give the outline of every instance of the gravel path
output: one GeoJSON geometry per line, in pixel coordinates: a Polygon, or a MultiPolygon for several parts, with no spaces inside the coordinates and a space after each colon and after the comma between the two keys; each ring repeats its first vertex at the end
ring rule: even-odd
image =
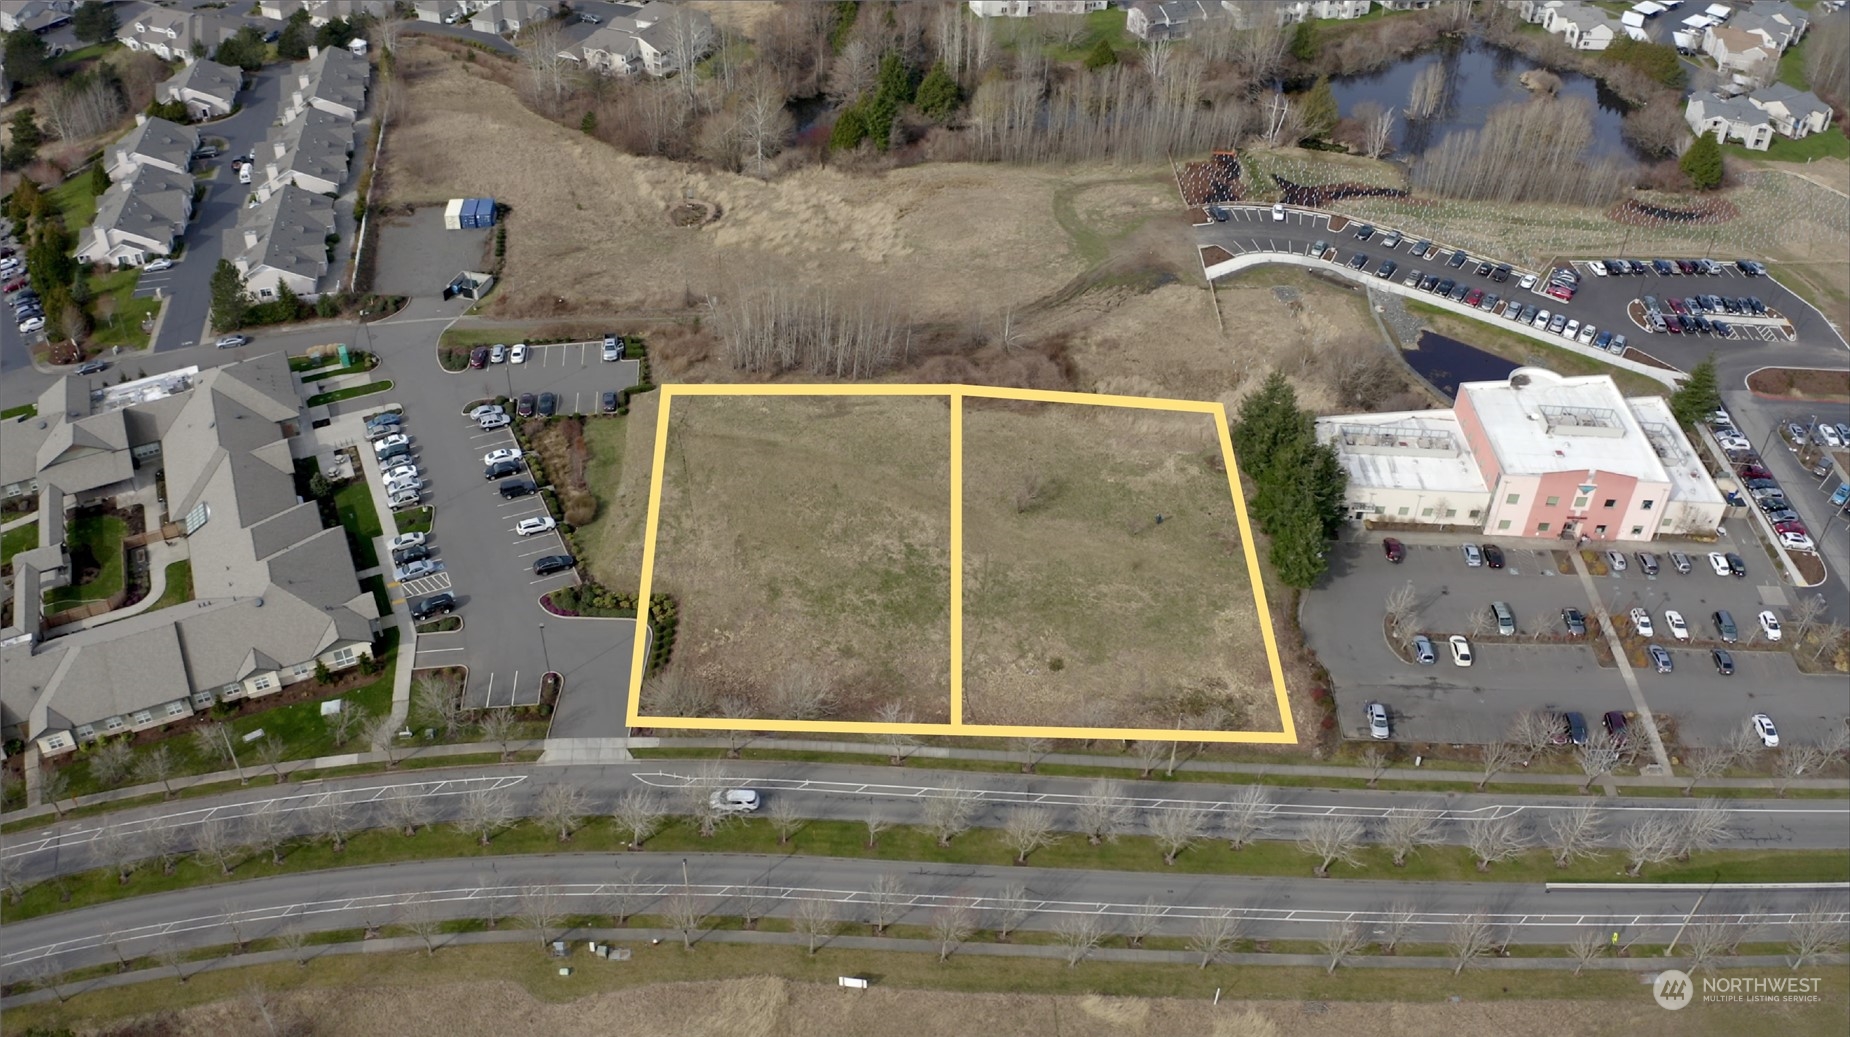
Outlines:
{"type": "Polygon", "coordinates": [[[1370,289],[1368,293],[1369,303],[1403,348],[1410,348],[1414,346],[1423,327],[1423,322],[1419,317],[1409,312],[1404,305],[1402,297],[1394,293],[1378,292],[1370,289]]]}

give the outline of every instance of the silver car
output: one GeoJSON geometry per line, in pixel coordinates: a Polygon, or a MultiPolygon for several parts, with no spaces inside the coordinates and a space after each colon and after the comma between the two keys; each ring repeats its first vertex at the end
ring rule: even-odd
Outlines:
{"type": "Polygon", "coordinates": [[[1461,549],[1466,565],[1470,567],[1480,567],[1483,563],[1482,553],[1478,545],[1471,543],[1461,544],[1461,549]]]}

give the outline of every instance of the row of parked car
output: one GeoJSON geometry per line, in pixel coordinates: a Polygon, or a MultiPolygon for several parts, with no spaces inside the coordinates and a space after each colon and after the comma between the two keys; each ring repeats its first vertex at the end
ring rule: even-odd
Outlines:
{"type": "Polygon", "coordinates": [[[1741,315],[1766,316],[1770,311],[1758,297],[1749,296],[1740,298],[1704,294],[1684,298],[1671,297],[1660,302],[1655,296],[1645,295],[1640,298],[1646,330],[1655,333],[1688,334],[1711,334],[1721,337],[1733,337],[1734,327],[1722,315],[1741,315]]]}
{"type": "Polygon", "coordinates": [[[422,504],[422,475],[412,451],[411,438],[404,428],[402,413],[389,410],[371,417],[366,420],[366,436],[373,446],[381,471],[390,506],[396,511],[422,504]]]}
{"type": "MultiPolygon", "coordinates": [[[[1708,420],[1710,429],[1730,458],[1736,474],[1747,497],[1743,499],[1740,493],[1733,494],[1729,503],[1743,507],[1749,499],[1765,516],[1783,548],[1794,551],[1811,552],[1816,549],[1807,527],[1791,505],[1778,481],[1751,447],[1751,442],[1733,424],[1726,410],[1722,409],[1711,414],[1708,420]]],[[[1813,432],[1795,422],[1781,432],[1791,439],[1798,428],[1797,443],[1803,443],[1813,432]]],[[[1832,426],[1829,434],[1837,438],[1838,431],[1832,426]]],[[[1826,422],[1818,422],[1819,427],[1828,427],[1826,422]]]]}
{"type": "Polygon", "coordinates": [[[39,296],[29,283],[25,274],[23,259],[8,235],[7,244],[0,245],[0,282],[4,282],[4,291],[11,297],[16,323],[21,334],[26,335],[43,330],[46,325],[45,311],[39,296]]]}
{"type": "MultiPolygon", "coordinates": [[[[538,484],[531,478],[523,450],[518,445],[491,450],[483,456],[484,478],[490,481],[500,480],[497,492],[505,500],[516,500],[539,492],[538,484]]],[[[549,515],[539,515],[520,519],[514,530],[522,538],[553,532],[557,527],[557,521],[549,515]]],[[[469,412],[468,417],[484,428],[505,426],[508,422],[504,409],[496,404],[483,404],[469,412]]],[[[533,563],[534,575],[544,576],[572,569],[577,564],[570,554],[542,556],[533,563]]]]}

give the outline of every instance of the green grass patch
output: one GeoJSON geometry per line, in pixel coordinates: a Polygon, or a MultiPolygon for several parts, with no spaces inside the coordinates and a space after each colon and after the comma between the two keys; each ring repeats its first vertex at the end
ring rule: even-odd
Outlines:
{"type": "Polygon", "coordinates": [[[344,483],[334,490],[333,499],[340,522],[347,531],[350,549],[357,569],[370,569],[380,564],[373,541],[383,533],[370,487],[363,478],[355,478],[344,483]]]}
{"type": "Polygon", "coordinates": [[[1570,350],[1526,337],[1481,321],[1470,319],[1417,300],[1408,299],[1403,301],[1409,310],[1421,316],[1426,324],[1438,332],[1520,364],[1540,366],[1567,376],[1608,375],[1614,379],[1619,389],[1628,395],[1663,395],[1668,391],[1665,385],[1653,378],[1614,366],[1570,350]]]}
{"type": "Polygon", "coordinates": [[[74,235],[80,235],[83,229],[93,222],[97,210],[96,195],[91,192],[90,175],[87,168],[63,182],[48,192],[51,202],[62,218],[66,228],[74,235]]]}
{"type": "Polygon", "coordinates": [[[432,634],[455,631],[462,628],[462,617],[451,615],[417,625],[416,632],[420,634],[432,634]]]}
{"type": "Polygon", "coordinates": [[[1767,151],[1754,151],[1737,144],[1724,145],[1725,153],[1742,159],[1781,162],[1804,163],[1816,158],[1850,158],[1850,138],[1846,138],[1840,127],[1833,125],[1822,131],[1796,140],[1775,134],[1767,151]]]}
{"type": "Polygon", "coordinates": [[[122,519],[108,515],[87,515],[73,520],[67,530],[67,545],[73,557],[73,568],[79,565],[78,559],[88,557],[98,568],[98,572],[86,581],[51,590],[43,598],[48,611],[58,611],[87,601],[107,599],[123,590],[125,560],[122,541],[128,534],[127,524],[122,519]]]}
{"type": "Polygon", "coordinates": [[[382,575],[373,575],[360,580],[360,587],[372,594],[381,616],[389,616],[391,612],[391,596],[386,585],[386,578],[382,575]]]}
{"type": "Polygon", "coordinates": [[[165,569],[165,581],[162,595],[147,611],[154,611],[194,600],[194,588],[191,564],[190,559],[183,559],[168,564],[165,569]]]}
{"type": "Polygon", "coordinates": [[[151,334],[142,328],[145,321],[150,323],[162,304],[157,299],[132,297],[140,274],[138,269],[130,268],[112,272],[93,278],[90,283],[94,297],[90,305],[94,323],[89,342],[94,346],[108,347],[121,346],[127,349],[147,349],[151,334]]]}
{"type": "MultiPolygon", "coordinates": [[[[311,383],[345,375],[363,373],[377,367],[377,358],[369,353],[360,353],[353,356],[353,362],[343,366],[335,366],[325,370],[315,369],[313,373],[304,375],[302,382],[311,383]]],[[[329,358],[338,361],[338,353],[329,358]]]]}
{"type": "Polygon", "coordinates": [[[427,533],[431,530],[434,520],[434,509],[429,506],[421,506],[393,513],[393,518],[397,533],[423,532],[427,533]]]}
{"type": "Polygon", "coordinates": [[[307,407],[319,406],[354,398],[389,391],[394,383],[388,379],[314,395],[306,401],[307,407]]]}
{"type": "Polygon", "coordinates": [[[0,411],[0,421],[14,420],[36,416],[37,412],[36,403],[26,403],[0,411]]]}
{"type": "Polygon", "coordinates": [[[0,537],[0,566],[9,566],[15,554],[36,548],[38,539],[38,521],[35,520],[5,531],[0,537]]]}
{"type": "Polygon", "coordinates": [[[290,372],[299,373],[314,371],[338,361],[338,353],[331,353],[319,356],[301,355],[289,356],[288,361],[290,372]]]}

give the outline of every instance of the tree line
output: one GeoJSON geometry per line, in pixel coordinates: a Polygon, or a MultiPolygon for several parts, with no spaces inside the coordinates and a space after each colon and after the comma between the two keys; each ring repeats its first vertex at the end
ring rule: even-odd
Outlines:
{"type": "Polygon", "coordinates": [[[1261,388],[1243,401],[1231,436],[1238,464],[1254,485],[1250,517],[1270,538],[1269,558],[1282,583],[1299,590],[1311,587],[1327,569],[1326,545],[1339,531],[1344,518],[1347,476],[1332,445],[1317,442],[1313,414],[1299,406],[1295,391],[1282,372],[1273,371],[1261,388]]]}

